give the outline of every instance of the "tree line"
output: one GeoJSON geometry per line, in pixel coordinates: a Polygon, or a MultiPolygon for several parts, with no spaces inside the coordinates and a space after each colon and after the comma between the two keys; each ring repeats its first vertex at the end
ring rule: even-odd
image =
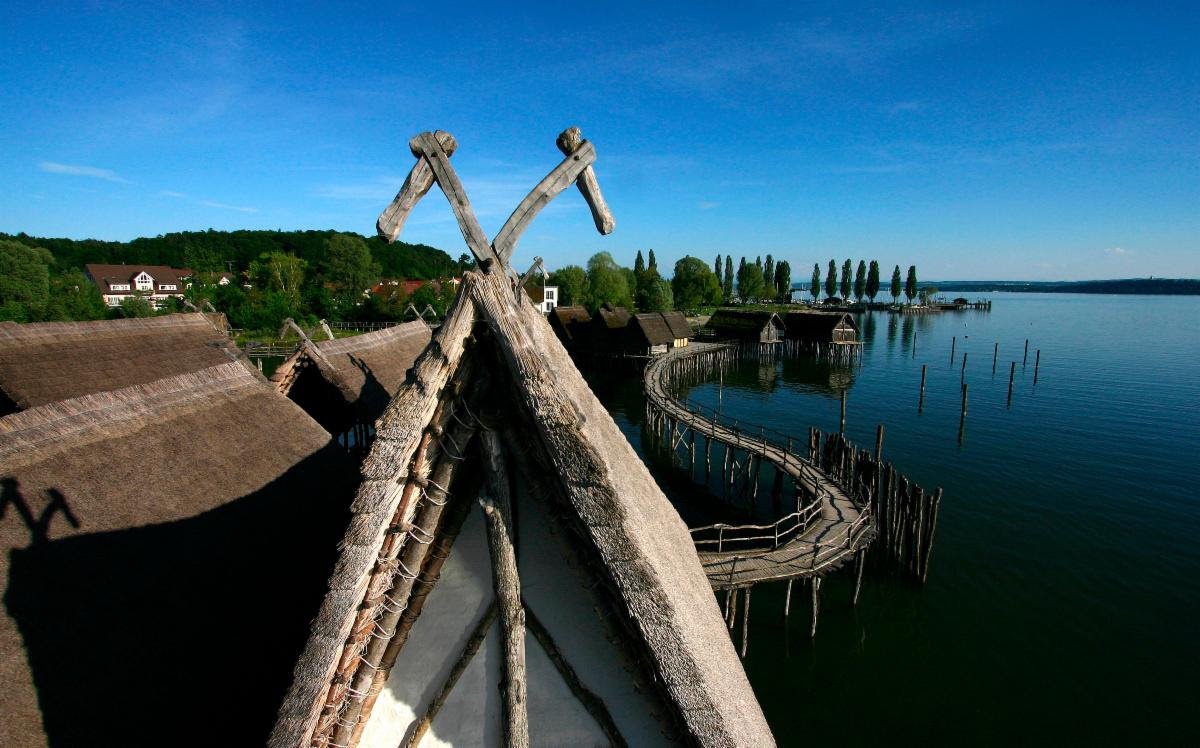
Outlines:
{"type": "MultiPolygon", "coordinates": [[[[850,258],[845,260],[839,272],[836,260],[830,259],[825,273],[823,287],[827,300],[849,301],[852,297],[860,304],[865,297],[873,304],[881,289],[880,267],[878,261],[872,259],[869,264],[864,260],[859,261],[856,270],[850,258]]],[[[896,265],[892,273],[889,291],[894,303],[898,303],[901,293],[911,303],[913,299],[919,297],[923,300],[937,291],[936,287],[919,288],[916,265],[909,265],[906,278],[902,280],[900,265],[896,265]]],[[[820,264],[814,263],[808,291],[815,303],[820,297],[822,290],[822,274],[820,264]]]]}
{"type": "MultiPolygon", "coordinates": [[[[436,281],[456,277],[475,263],[469,255],[462,254],[457,261],[441,250],[424,245],[403,243],[387,244],[378,238],[333,231],[212,231],[182,232],[124,242],[0,235],[0,319],[26,322],[151,315],[157,312],[146,299],[133,296],[111,310],[82,270],[89,263],[170,266],[194,271],[184,297],[197,305],[206,300],[225,313],[234,327],[256,330],[276,329],[287,316],[312,324],[322,318],[334,321],[402,319],[409,302],[421,310],[428,304],[441,314],[453,298],[453,285],[436,281]],[[434,281],[407,295],[401,285],[389,286],[383,295],[362,293],[382,278],[434,281]],[[222,272],[232,273],[233,281],[224,286],[219,283],[222,272]]],[[[169,299],[161,312],[178,311],[183,304],[169,299]]]]}

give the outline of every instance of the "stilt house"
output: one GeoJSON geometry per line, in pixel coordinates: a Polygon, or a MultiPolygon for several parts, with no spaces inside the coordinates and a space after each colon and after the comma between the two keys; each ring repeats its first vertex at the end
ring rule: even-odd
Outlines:
{"type": "Polygon", "coordinates": [[[829,344],[834,343],[853,343],[858,342],[859,327],[853,317],[848,313],[834,312],[799,311],[787,313],[784,318],[787,339],[813,343],[829,344]]]}
{"type": "Polygon", "coordinates": [[[626,328],[624,352],[633,355],[654,355],[665,353],[672,348],[686,347],[692,332],[683,314],[677,311],[663,313],[656,312],[633,315],[626,328]]]}
{"type": "Polygon", "coordinates": [[[560,342],[572,355],[587,354],[591,352],[592,331],[591,316],[583,306],[560,306],[550,312],[548,319],[551,328],[560,342]]]}
{"type": "Polygon", "coordinates": [[[380,416],[405,379],[407,372],[431,338],[430,328],[423,321],[414,321],[355,336],[332,340],[304,341],[295,354],[280,365],[271,378],[277,389],[297,403],[331,433],[340,434],[357,424],[371,424],[380,416]]]}
{"type": "Polygon", "coordinates": [[[155,317],[83,322],[55,322],[24,324],[0,321],[0,415],[70,398],[147,383],[166,377],[193,372],[242,358],[234,342],[203,313],[186,313],[155,317]]]}
{"type": "Polygon", "coordinates": [[[52,745],[264,744],[334,559],[337,534],[345,525],[355,475],[350,461],[316,422],[240,363],[228,363],[120,389],[40,405],[0,419],[0,582],[5,586],[5,608],[0,617],[0,681],[3,685],[0,744],[10,748],[52,745]]]}
{"type": "Polygon", "coordinates": [[[766,344],[781,342],[784,337],[784,324],[777,314],[768,311],[756,310],[717,309],[705,325],[706,337],[721,340],[735,341],[743,343],[766,344]]]}
{"type": "Polygon", "coordinates": [[[606,410],[596,399],[541,314],[528,302],[507,262],[516,238],[538,209],[576,180],[603,232],[613,224],[589,171],[595,149],[572,128],[558,139],[567,158],[531,193],[492,241],[484,236],[448,160],[457,144],[447,133],[422,133],[409,144],[419,161],[379,224],[380,234],[394,239],[415,201],[436,181],[448,197],[481,270],[469,272],[447,318],[380,419],[334,574],[272,734],[271,747],[463,745],[773,745],[773,739],[739,661],[686,527],[606,410]]]}

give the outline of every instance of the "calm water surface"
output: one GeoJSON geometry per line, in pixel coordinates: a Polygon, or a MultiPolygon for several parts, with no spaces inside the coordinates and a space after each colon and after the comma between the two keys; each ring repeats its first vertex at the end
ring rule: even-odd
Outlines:
{"type": "MultiPolygon", "coordinates": [[[[886,424],[885,456],[918,484],[945,489],[929,581],[924,588],[893,577],[866,582],[858,608],[848,606],[852,582],[844,571],[825,582],[817,638],[808,639],[808,602],[803,595],[785,625],[782,584],[755,587],[747,672],[780,744],[916,742],[1063,742],[1200,744],[1200,718],[1194,712],[1200,666],[1200,298],[1021,294],[994,294],[994,311],[900,317],[878,312],[859,319],[866,341],[862,365],[847,373],[807,361],[743,362],[726,377],[720,399],[716,382],[693,387],[689,397],[741,419],[804,437],[810,425],[836,432],[841,391],[848,395],[848,437],[866,447],[873,444],[876,423],[886,424]],[[961,379],[969,385],[969,407],[963,442],[958,441],[961,379]],[[921,365],[929,367],[924,412],[917,410],[921,365]],[[1018,364],[1011,408],[1006,405],[1009,364],[1018,364]],[[992,374],[993,344],[1000,343],[996,374],[992,374]],[[1038,348],[1042,354],[1036,386],[1033,366],[1038,348]],[[1024,341],[1029,338],[1029,359],[1022,365],[1024,341]]],[[[643,415],[640,382],[595,382],[598,392],[637,447],[643,415]]],[[[654,473],[679,505],[696,499],[669,469],[654,466],[654,473]]]]}

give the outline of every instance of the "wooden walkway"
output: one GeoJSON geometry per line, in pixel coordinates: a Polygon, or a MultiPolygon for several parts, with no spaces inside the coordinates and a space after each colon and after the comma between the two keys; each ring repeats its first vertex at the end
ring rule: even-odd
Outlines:
{"type": "Polygon", "coordinates": [[[743,473],[749,501],[757,499],[762,465],[773,468],[772,490],[776,505],[782,507],[781,494],[785,480],[795,488],[795,502],[782,517],[767,525],[738,525],[716,524],[691,530],[703,566],[714,589],[735,589],[767,581],[818,576],[843,564],[870,541],[874,528],[870,504],[857,501],[839,482],[793,450],[790,438],[782,445],[771,440],[762,428],[748,431],[696,412],[674,398],[670,381],[680,376],[695,375],[722,365],[730,350],[727,345],[695,342],[654,359],[646,368],[644,377],[649,431],[661,438],[674,456],[683,448],[696,469],[696,436],[704,439],[704,475],[712,474],[712,444],[726,448],[721,468],[722,486],[733,486],[734,477],[743,473]],[[745,465],[738,463],[738,450],[744,454],[745,465]]]}

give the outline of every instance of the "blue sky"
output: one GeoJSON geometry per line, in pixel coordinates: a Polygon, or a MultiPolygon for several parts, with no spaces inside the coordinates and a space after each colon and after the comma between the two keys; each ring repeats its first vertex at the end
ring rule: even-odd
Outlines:
{"type": "MultiPolygon", "coordinates": [[[[413,163],[405,143],[420,130],[448,129],[461,144],[453,160],[487,232],[495,232],[527,191],[560,159],[553,139],[566,125],[578,125],[598,149],[597,175],[618,221],[615,234],[600,238],[577,191],[566,192],[541,214],[518,246],[517,265],[540,253],[553,268],[606,249],[628,265],[637,249],[654,248],[663,266],[688,253],[710,260],[719,252],[787,258],[802,278],[815,260],[875,258],[885,265],[916,263],[926,279],[1067,279],[1200,274],[1200,4],[970,4],[740,3],[619,4],[289,4],[283,9],[252,4],[4,3],[0,23],[0,231],[113,240],[202,228],[331,228],[368,233],[413,163]]],[[[464,247],[448,206],[436,190],[417,207],[401,238],[460,253],[464,247]]]]}

